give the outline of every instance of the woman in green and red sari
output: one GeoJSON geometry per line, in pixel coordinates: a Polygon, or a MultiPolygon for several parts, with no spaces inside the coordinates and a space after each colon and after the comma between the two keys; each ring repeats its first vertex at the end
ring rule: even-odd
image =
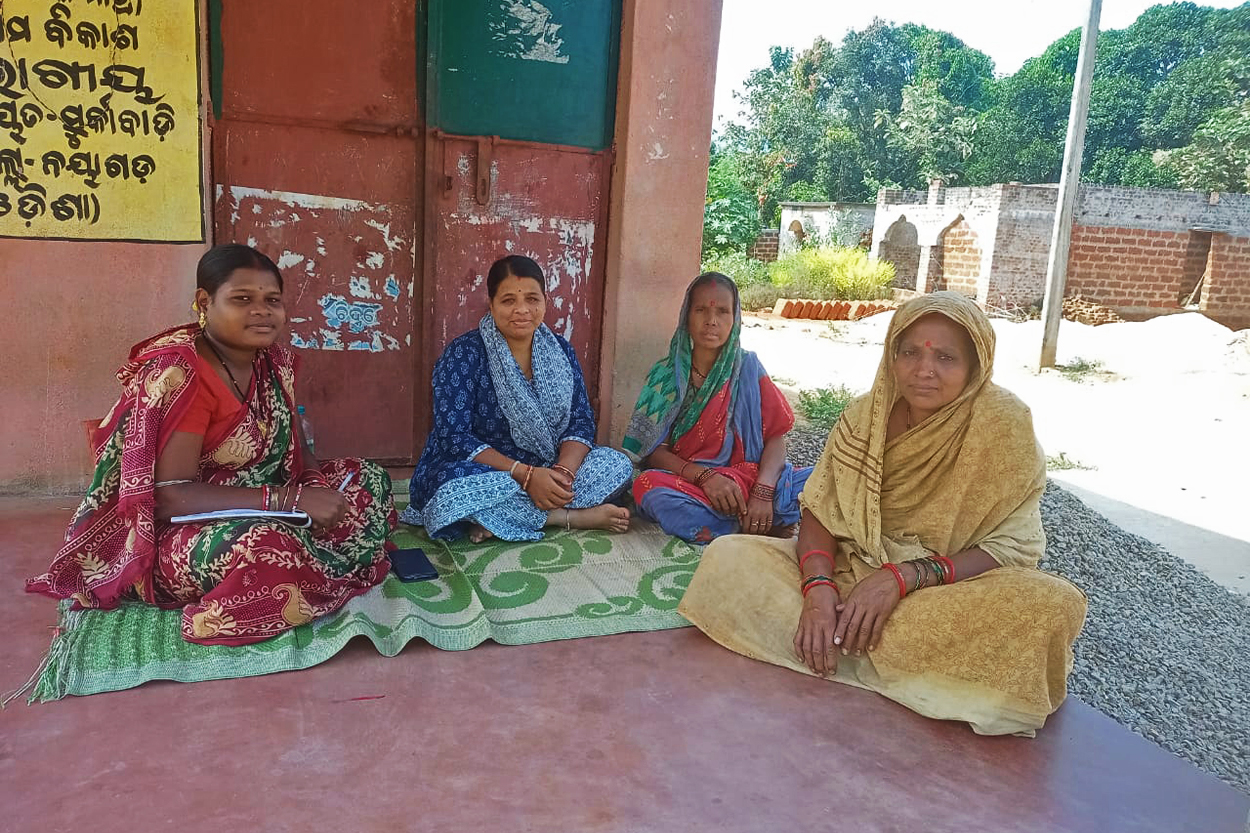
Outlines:
{"type": "Polygon", "coordinates": [[[27,590],[74,601],[76,608],[110,609],[129,599],[182,610],[182,636],[190,642],[218,645],[240,645],[259,641],[333,611],[386,577],[386,539],[396,521],[387,474],[375,464],[351,458],[317,462],[300,437],[295,401],[296,357],[276,341],[286,322],[281,274],[271,259],[249,247],[232,243],[209,250],[198,264],[194,309],[199,323],[174,328],[136,345],[118,375],[124,393],[94,434],[95,477],[48,572],[27,582],[27,590]],[[303,510],[313,522],[308,529],[256,517],[203,523],[170,523],[171,517],[227,509],[303,510]]]}
{"type": "Polygon", "coordinates": [[[737,285],[724,274],[709,272],[697,277],[688,288],[668,355],[651,368],[627,430],[622,448],[645,469],[634,482],[633,495],[642,514],[658,522],[667,533],[703,544],[719,536],[735,533],[791,537],[799,519],[798,496],[812,468],[796,468],[786,461],[786,435],[794,425],[793,411],[753,353],[740,348],[741,314],[737,285]]]}

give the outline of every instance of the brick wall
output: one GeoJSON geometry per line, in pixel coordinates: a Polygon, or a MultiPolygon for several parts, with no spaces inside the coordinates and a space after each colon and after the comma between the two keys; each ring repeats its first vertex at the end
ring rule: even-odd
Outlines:
{"type": "Polygon", "coordinates": [[[1201,192],[1095,185],[1081,185],[1076,222],[1085,225],[1144,228],[1171,231],[1186,231],[1195,227],[1244,234],[1250,229],[1250,195],[1230,193],[1211,194],[1201,192]]]}
{"type": "Polygon", "coordinates": [[[945,288],[973,297],[977,297],[982,263],[982,254],[977,235],[962,217],[959,222],[949,228],[943,235],[941,265],[945,288]]]}
{"type": "Polygon", "coordinates": [[[1026,307],[1040,302],[1044,294],[1044,284],[1057,196],[1057,186],[1008,184],[1002,186],[1000,205],[990,259],[989,274],[983,277],[984,291],[983,301],[1003,308],[1026,307]]]}
{"type": "Polygon", "coordinates": [[[779,231],[774,229],[767,229],[760,232],[759,236],[749,249],[748,254],[752,258],[765,262],[777,261],[779,245],[779,231]]]}
{"type": "Polygon", "coordinates": [[[1129,316],[1165,309],[1177,309],[1182,279],[1190,262],[1191,243],[1196,236],[1186,232],[1117,227],[1074,225],[1068,268],[1068,295],[1076,295],[1116,309],[1129,316]]]}
{"type": "MultiPolygon", "coordinates": [[[[1242,243],[1250,238],[1250,195],[1172,191],[1112,186],[1082,185],[1079,195],[1069,260],[1068,295],[1077,294],[1114,308],[1126,317],[1142,318],[1180,309],[1205,272],[1200,309],[1230,327],[1250,326],[1250,300],[1245,289],[1250,273],[1242,243]]],[[[907,278],[916,260],[928,279],[925,289],[949,288],[974,294],[980,302],[1004,307],[1027,306],[1042,300],[1057,198],[1057,186],[1009,183],[983,188],[948,188],[925,193],[883,190],[878,194],[874,251],[882,258],[894,261],[900,276],[895,287],[916,288],[907,278]],[[888,230],[904,219],[918,231],[919,249],[899,247],[888,230]],[[970,269],[971,252],[954,251],[967,245],[964,227],[973,235],[981,258],[976,273],[970,269]],[[949,239],[943,252],[943,228],[955,234],[956,247],[949,239]]]]}
{"type": "Polygon", "coordinates": [[[1214,234],[1211,239],[1210,252],[1210,270],[1201,294],[1200,309],[1209,317],[1233,329],[1250,328],[1250,236],[1239,236],[1227,234],[1214,234]]]}

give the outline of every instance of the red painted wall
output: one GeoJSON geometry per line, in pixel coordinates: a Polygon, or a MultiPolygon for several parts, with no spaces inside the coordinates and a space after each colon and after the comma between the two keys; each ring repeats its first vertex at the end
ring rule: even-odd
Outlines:
{"type": "Polygon", "coordinates": [[[133,343],[166,327],[190,320],[189,306],[193,296],[195,266],[205,246],[186,245],[6,240],[0,240],[0,309],[6,310],[6,325],[0,331],[0,491],[74,491],[85,485],[91,464],[81,420],[102,418],[120,391],[114,375],[133,343]]]}

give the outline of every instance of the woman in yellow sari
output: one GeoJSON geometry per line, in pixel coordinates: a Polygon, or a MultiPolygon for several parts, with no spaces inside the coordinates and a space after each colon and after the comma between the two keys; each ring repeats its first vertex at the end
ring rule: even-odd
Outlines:
{"type": "Polygon", "coordinates": [[[1039,503],[1045,486],[1045,463],[1026,405],[991,381],[995,336],[989,321],[974,301],[947,291],[908,300],[894,315],[872,391],[850,404],[834,429],[799,501],[803,509],[798,543],[735,535],[720,538],[708,547],[678,610],[718,643],[747,656],[879,692],[921,714],[935,718],[967,721],[978,734],[1033,734],[1064,700],[1074,641],[1084,622],[1085,596],[1067,580],[1036,569],[1045,547],[1039,503]]]}

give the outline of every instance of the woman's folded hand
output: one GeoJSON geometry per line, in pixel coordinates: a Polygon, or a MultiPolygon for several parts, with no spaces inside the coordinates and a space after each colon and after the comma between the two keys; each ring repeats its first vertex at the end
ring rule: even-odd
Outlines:
{"type": "Polygon", "coordinates": [[[880,641],[884,626],[900,599],[898,585],[893,575],[885,569],[879,569],[856,585],[839,611],[839,618],[835,641],[840,647],[843,654],[853,653],[860,654],[864,649],[873,650],[880,641]]]}
{"type": "Polygon", "coordinates": [[[808,589],[794,640],[795,653],[815,673],[824,677],[836,673],[838,659],[837,651],[833,641],[839,621],[837,592],[830,586],[818,586],[808,589]]]}
{"type": "Polygon", "coordinates": [[[745,512],[740,517],[740,526],[743,533],[760,535],[767,534],[771,531],[773,524],[773,506],[771,501],[752,496],[749,500],[745,512]]]}
{"type": "Polygon", "coordinates": [[[547,511],[567,506],[573,500],[574,494],[571,489],[564,485],[564,479],[558,473],[549,468],[543,468],[535,467],[531,476],[526,491],[538,508],[547,511]]]}
{"type": "Polygon", "coordinates": [[[746,503],[741,489],[736,482],[720,473],[715,473],[703,483],[702,488],[714,509],[723,514],[728,515],[740,516],[746,511],[746,503]]]}

